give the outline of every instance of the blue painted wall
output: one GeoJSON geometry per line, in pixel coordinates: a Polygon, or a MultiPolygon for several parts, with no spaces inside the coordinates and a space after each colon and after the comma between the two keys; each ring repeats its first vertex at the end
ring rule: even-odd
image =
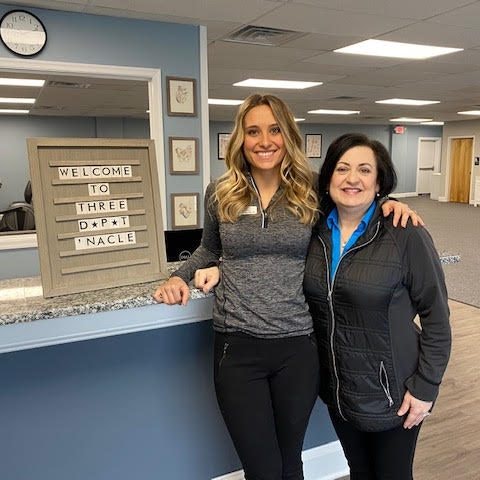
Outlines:
{"type": "MultiPolygon", "coordinates": [[[[365,125],[331,124],[307,124],[299,123],[301,134],[322,134],[322,157],[324,158],[329,145],[337,137],[348,132],[356,132],[363,133],[382,142],[389,150],[396,168],[399,179],[396,193],[415,192],[416,187],[418,137],[442,137],[442,127],[430,126],[408,126],[405,135],[392,135],[392,125],[365,125]]],[[[218,147],[217,136],[218,132],[229,132],[233,127],[233,123],[227,122],[210,122],[211,165],[211,178],[218,178],[225,170],[225,162],[217,160],[218,147]]],[[[313,170],[318,171],[324,159],[310,159],[313,170]]],[[[231,110],[233,118],[235,110],[231,110]]]]}
{"type": "MultiPolygon", "coordinates": [[[[1,478],[7,480],[134,480],[205,480],[239,469],[239,463],[217,407],[214,393],[211,362],[213,338],[210,321],[144,332],[0,355],[0,444],[1,478]]],[[[305,446],[309,448],[335,440],[325,409],[318,403],[312,416],[305,446]]],[[[103,315],[143,315],[144,308],[97,314],[100,323],[103,315]]]]}
{"type": "MultiPolygon", "coordinates": [[[[199,26],[129,19],[95,15],[29,8],[28,10],[36,14],[42,21],[47,29],[48,39],[45,49],[34,59],[39,60],[140,67],[161,69],[162,79],[164,138],[164,155],[168,160],[168,136],[187,136],[199,138],[200,165],[202,165],[201,129],[199,95],[200,90],[199,37],[199,26]],[[199,113],[197,117],[170,117],[166,114],[167,110],[166,83],[165,76],[179,76],[197,79],[197,105],[199,113]]],[[[167,198],[174,192],[198,192],[203,194],[202,170],[197,176],[171,176],[166,168],[167,198]]],[[[2,45],[0,43],[0,57],[17,58],[2,45]]],[[[0,18],[5,12],[20,7],[0,4],[0,18]]],[[[167,201],[167,219],[170,227],[170,209],[167,201]]]]}

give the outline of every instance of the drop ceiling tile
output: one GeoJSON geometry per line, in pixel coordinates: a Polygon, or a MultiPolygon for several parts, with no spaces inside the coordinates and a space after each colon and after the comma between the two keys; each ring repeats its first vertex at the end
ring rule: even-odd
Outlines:
{"type": "Polygon", "coordinates": [[[390,17],[384,17],[377,15],[370,15],[359,13],[348,13],[339,11],[329,10],[308,5],[296,4],[288,3],[261,17],[252,24],[257,25],[288,29],[296,31],[333,35],[346,31],[351,36],[376,36],[407,25],[412,22],[407,20],[390,17]]]}
{"type": "Polygon", "coordinates": [[[384,15],[386,16],[411,19],[424,19],[461,6],[471,3],[471,0],[441,0],[429,1],[407,0],[303,0],[293,0],[293,4],[303,4],[344,11],[349,12],[384,15]]]}
{"type": "Polygon", "coordinates": [[[100,8],[114,10],[119,10],[144,14],[164,15],[174,17],[185,17],[198,19],[193,24],[198,24],[200,20],[231,21],[246,23],[255,18],[277,8],[284,3],[273,0],[244,0],[235,2],[220,0],[182,0],[178,1],[166,0],[136,0],[133,2],[130,0],[94,0],[88,3],[93,8],[100,8]]]}
{"type": "Polygon", "coordinates": [[[480,29],[465,28],[447,25],[441,26],[436,23],[424,21],[402,28],[390,33],[379,36],[377,39],[420,44],[424,44],[447,47],[462,48],[468,48],[480,45],[480,29]]]}

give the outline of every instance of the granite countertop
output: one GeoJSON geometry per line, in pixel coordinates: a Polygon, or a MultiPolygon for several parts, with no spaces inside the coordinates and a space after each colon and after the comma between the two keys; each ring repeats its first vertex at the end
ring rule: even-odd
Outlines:
{"type": "MultiPolygon", "coordinates": [[[[44,299],[40,277],[28,277],[0,281],[0,325],[16,324],[51,318],[65,317],[139,307],[156,304],[151,295],[160,282],[159,281],[125,286],[67,295],[44,299]]],[[[440,257],[441,263],[446,265],[460,262],[460,256],[441,252],[440,257]]],[[[190,299],[196,299],[210,297],[212,293],[206,294],[191,286],[190,293],[190,299]]],[[[170,262],[167,267],[170,273],[177,269],[180,262],[170,262]]]]}
{"type": "MultiPolygon", "coordinates": [[[[45,299],[43,293],[40,277],[27,277],[0,281],[0,325],[28,322],[49,318],[72,316],[137,307],[156,304],[151,294],[162,281],[158,281],[66,295],[45,299]]],[[[213,295],[212,293],[206,294],[191,286],[190,293],[190,299],[205,298],[213,295]]],[[[177,269],[180,262],[172,262],[168,264],[169,274],[177,269]]]]}

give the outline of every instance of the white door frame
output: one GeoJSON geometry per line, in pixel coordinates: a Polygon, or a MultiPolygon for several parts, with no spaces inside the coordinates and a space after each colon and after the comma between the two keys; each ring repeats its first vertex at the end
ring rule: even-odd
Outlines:
{"type": "Polygon", "coordinates": [[[446,164],[445,187],[445,197],[444,201],[449,202],[450,192],[451,165],[450,159],[451,155],[451,140],[456,139],[466,138],[470,138],[473,140],[472,151],[471,165],[470,174],[470,183],[469,204],[472,204],[472,186],[473,170],[473,166],[475,151],[475,135],[457,135],[455,136],[448,136],[447,141],[447,153],[446,164]]]}
{"type": "Polygon", "coordinates": [[[417,153],[416,176],[416,187],[415,192],[417,195],[419,194],[418,189],[419,174],[420,152],[420,145],[422,141],[435,141],[435,150],[434,157],[435,155],[434,164],[434,169],[432,173],[438,173],[436,168],[440,169],[441,161],[441,155],[442,137],[419,137],[417,147],[417,153]]]}
{"type": "MultiPolygon", "coordinates": [[[[11,72],[51,74],[130,80],[144,81],[148,82],[150,130],[150,138],[154,140],[159,181],[163,228],[167,230],[166,197],[166,190],[163,129],[161,82],[161,69],[95,64],[90,64],[35,60],[31,59],[27,61],[20,59],[0,58],[0,70],[7,70],[11,72]]],[[[37,247],[36,234],[13,234],[0,236],[0,250],[37,247]]]]}

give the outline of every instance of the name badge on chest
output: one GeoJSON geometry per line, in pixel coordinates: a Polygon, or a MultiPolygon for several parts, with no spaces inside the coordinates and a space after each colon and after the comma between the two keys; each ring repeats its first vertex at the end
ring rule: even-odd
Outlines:
{"type": "Polygon", "coordinates": [[[240,214],[243,215],[253,215],[257,214],[258,210],[258,207],[254,205],[250,205],[240,214]]]}

